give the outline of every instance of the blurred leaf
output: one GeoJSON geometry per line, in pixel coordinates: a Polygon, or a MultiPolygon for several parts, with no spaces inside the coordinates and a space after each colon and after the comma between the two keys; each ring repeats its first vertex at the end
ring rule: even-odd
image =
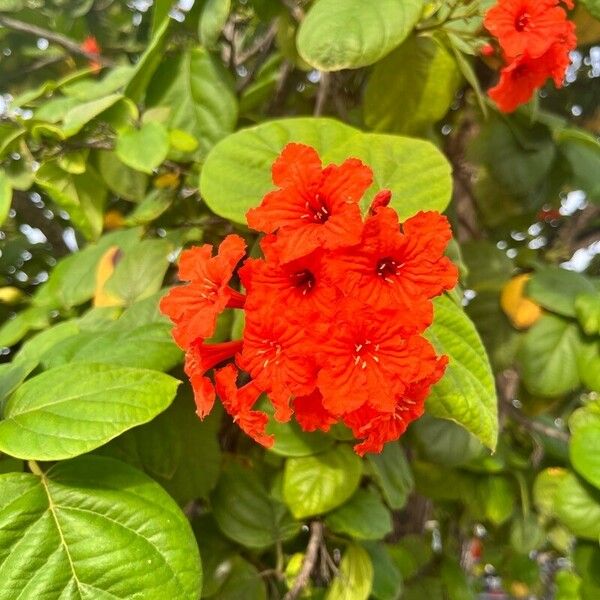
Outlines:
{"type": "Polygon", "coordinates": [[[564,479],[569,475],[567,469],[552,467],[542,470],[536,477],[533,488],[533,500],[537,510],[543,517],[554,518],[555,516],[556,496],[560,486],[564,479]]]}
{"type": "Polygon", "coordinates": [[[171,205],[173,201],[173,194],[167,190],[157,189],[150,192],[146,197],[125,219],[125,224],[131,226],[147,224],[161,216],[171,205]]]}
{"type": "MultiPolygon", "coordinates": [[[[567,160],[571,168],[573,176],[573,185],[585,191],[589,199],[595,202],[600,202],[600,185],[596,175],[600,166],[600,144],[594,136],[580,129],[571,129],[567,128],[559,131],[557,135],[559,151],[567,160]]],[[[600,2],[595,1],[598,6],[598,11],[600,14],[600,2]]]]}
{"type": "Polygon", "coordinates": [[[300,530],[300,523],[294,521],[285,506],[270,497],[256,470],[245,468],[232,460],[224,465],[217,487],[211,497],[214,517],[222,531],[234,541],[251,548],[265,548],[294,537],[300,530]]]}
{"type": "Polygon", "coordinates": [[[575,310],[577,318],[585,333],[589,336],[600,334],[600,293],[587,293],[579,294],[575,299],[575,310]]]}
{"type": "Polygon", "coordinates": [[[369,554],[373,567],[374,574],[371,595],[377,600],[400,600],[403,588],[403,580],[401,572],[393,561],[387,546],[381,543],[366,542],[364,546],[369,554]]]}
{"type": "Polygon", "coordinates": [[[526,288],[526,294],[547,309],[567,317],[576,317],[575,302],[578,295],[589,293],[597,296],[598,292],[589,278],[582,274],[553,266],[545,266],[537,268],[526,288]]]}
{"type": "Polygon", "coordinates": [[[4,170],[0,168],[0,225],[1,227],[8,216],[12,199],[12,189],[11,184],[4,170]]]}
{"type": "Polygon", "coordinates": [[[368,553],[360,546],[353,544],[349,544],[346,548],[341,561],[338,572],[324,600],[367,600],[371,592],[373,580],[373,566],[368,553]]]}
{"type": "Polygon", "coordinates": [[[462,80],[454,58],[443,45],[433,38],[411,36],[398,48],[374,67],[365,90],[364,105],[365,123],[374,130],[402,133],[409,135],[418,135],[426,133],[431,126],[445,115],[454,99],[456,91],[462,80]]]}
{"type": "Polygon", "coordinates": [[[122,94],[111,94],[104,97],[87,102],[77,104],[67,111],[64,116],[62,130],[67,138],[76,134],[86,125],[95,118],[114,105],[123,98],[122,94]]]}
{"type": "Polygon", "coordinates": [[[572,473],[568,473],[562,480],[556,493],[555,513],[558,519],[572,531],[574,535],[586,539],[591,539],[597,543],[600,536],[600,492],[585,483],[572,473]]]}
{"type": "Polygon", "coordinates": [[[13,317],[5,321],[0,327],[0,347],[8,347],[12,346],[21,340],[29,331],[42,329],[48,325],[49,321],[48,309],[41,307],[37,307],[33,306],[25,309],[19,312],[13,317]]]}
{"type": "Polygon", "coordinates": [[[126,305],[131,305],[136,301],[148,297],[160,289],[164,276],[169,265],[168,255],[172,248],[169,241],[158,239],[144,240],[126,252],[123,257],[116,266],[113,274],[106,282],[105,291],[122,299],[126,305]]]}
{"type": "Polygon", "coordinates": [[[530,327],[538,321],[542,315],[542,310],[539,304],[527,297],[525,293],[525,287],[530,280],[532,275],[523,273],[514,277],[502,288],[500,300],[501,307],[505,314],[511,321],[514,327],[518,329],[526,329],[530,327]]]}
{"type": "Polygon", "coordinates": [[[215,46],[228,19],[231,8],[231,0],[206,0],[201,13],[199,23],[199,36],[201,44],[205,47],[211,49],[215,46]]]}
{"type": "Polygon", "coordinates": [[[444,559],[441,568],[441,577],[444,587],[445,595],[448,600],[475,600],[476,596],[468,580],[464,569],[457,563],[448,559],[444,559]]]}
{"type": "Polygon", "coordinates": [[[153,371],[89,363],[82,363],[55,368],[36,376],[22,385],[8,398],[3,407],[3,419],[0,423],[0,451],[19,458],[39,460],[58,460],[79,455],[98,447],[130,428],[150,420],[169,405],[173,398],[179,382],[170,376],[153,371]]]}
{"type": "Polygon", "coordinates": [[[116,153],[123,163],[139,171],[151,174],[166,158],[169,147],[169,136],[165,127],[159,123],[152,121],[145,124],[138,130],[133,129],[120,135],[117,141],[116,153]]]}
{"type": "Polygon", "coordinates": [[[404,507],[408,498],[414,487],[414,482],[411,470],[403,449],[399,442],[391,442],[385,445],[381,453],[377,454],[367,454],[367,460],[371,467],[373,479],[381,489],[384,498],[389,507],[397,511],[404,507]]]}
{"type": "Polygon", "coordinates": [[[229,574],[222,585],[216,593],[210,596],[211,600],[246,600],[251,598],[253,600],[266,600],[267,596],[264,579],[258,572],[254,566],[240,556],[234,556],[231,561],[229,574]]]}
{"type": "Polygon", "coordinates": [[[569,571],[562,570],[557,573],[554,580],[556,588],[555,597],[556,600],[581,600],[580,590],[581,586],[581,578],[569,571]]]}
{"type": "Polygon", "coordinates": [[[286,502],[295,517],[299,519],[327,512],[340,505],[350,498],[357,488],[362,474],[362,464],[359,458],[348,445],[340,445],[317,455],[298,458],[290,458],[286,460],[283,479],[283,494],[286,502]]]}
{"type": "Polygon", "coordinates": [[[144,199],[148,182],[148,175],[130,168],[120,160],[115,152],[101,151],[96,154],[96,163],[100,174],[111,191],[121,198],[135,202],[139,202],[144,199]]]}
{"type": "Polygon", "coordinates": [[[411,579],[429,563],[433,557],[433,551],[430,543],[428,543],[424,536],[414,534],[410,534],[405,536],[395,544],[388,546],[388,549],[394,563],[399,569],[405,581],[411,579]]]}
{"type": "Polygon", "coordinates": [[[570,457],[573,467],[577,472],[581,476],[597,488],[600,489],[600,418],[598,422],[592,423],[577,428],[573,433],[569,446],[570,457]]]}
{"type": "Polygon", "coordinates": [[[164,61],[153,78],[148,90],[147,102],[149,106],[168,106],[172,109],[167,124],[170,129],[179,129],[186,132],[199,141],[201,154],[205,155],[215,143],[233,131],[237,118],[237,101],[224,68],[204,48],[196,48],[164,61]]]}
{"type": "Polygon", "coordinates": [[[391,0],[382,0],[366,3],[359,0],[345,0],[342,4],[336,0],[321,0],[311,6],[298,31],[297,44],[301,57],[313,67],[322,71],[338,71],[342,69],[363,67],[377,62],[405,39],[421,15],[422,0],[406,0],[401,3],[391,0]]]}
{"type": "Polygon", "coordinates": [[[89,77],[84,78],[80,77],[73,81],[65,84],[61,86],[61,90],[65,95],[76,99],[80,101],[89,101],[99,99],[117,91],[124,87],[131,78],[134,67],[127,65],[119,65],[107,71],[101,78],[89,77]]]}
{"type": "Polygon", "coordinates": [[[580,380],[577,363],[578,352],[582,342],[578,325],[560,317],[552,315],[545,315],[524,335],[518,354],[521,370],[522,379],[531,393],[543,396],[558,396],[577,389],[580,385],[580,380]]]}
{"type": "Polygon", "coordinates": [[[345,534],[352,539],[359,540],[381,540],[393,530],[392,518],[388,509],[382,501],[379,494],[369,489],[359,489],[347,502],[327,515],[325,523],[332,531],[341,534],[345,534]]]}
{"type": "Polygon", "coordinates": [[[188,521],[170,497],[156,484],[135,469],[112,459],[88,456],[57,464],[44,473],[13,473],[0,475],[0,517],[11,525],[0,530],[2,588],[0,594],[1,600],[15,600],[19,597],[106,598],[156,595],[174,600],[187,600],[200,596],[202,572],[196,545],[188,521]]]}
{"type": "Polygon", "coordinates": [[[511,545],[515,551],[521,554],[527,555],[544,543],[545,537],[545,533],[538,522],[537,518],[533,514],[514,519],[511,526],[510,537],[511,545]]]}
{"type": "Polygon", "coordinates": [[[491,449],[495,449],[498,432],[497,403],[495,385],[489,362],[480,339],[472,323],[460,307],[447,297],[440,297],[434,301],[435,313],[433,325],[427,330],[426,335],[439,353],[448,355],[450,360],[444,376],[433,388],[426,404],[427,411],[435,417],[453,420],[473,434],[484,444],[491,449]]]}

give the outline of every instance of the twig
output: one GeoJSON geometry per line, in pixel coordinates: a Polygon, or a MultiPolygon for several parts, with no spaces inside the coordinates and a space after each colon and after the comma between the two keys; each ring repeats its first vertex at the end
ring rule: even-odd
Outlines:
{"type": "Polygon", "coordinates": [[[311,573],[316,563],[319,550],[323,536],[323,527],[322,523],[318,521],[313,521],[310,526],[310,536],[305,554],[300,571],[291,589],[284,595],[284,600],[296,600],[300,595],[303,590],[308,584],[311,573]]]}
{"type": "Polygon", "coordinates": [[[0,16],[0,25],[12,30],[31,35],[44,38],[61,46],[70,52],[84,57],[92,61],[98,62],[106,66],[114,64],[112,61],[95,53],[89,52],[81,48],[79,44],[61,34],[6,16],[0,16]]]}
{"type": "Polygon", "coordinates": [[[271,45],[277,32],[277,24],[275,21],[263,36],[257,38],[253,44],[244,52],[240,52],[235,59],[235,66],[239,66],[255,55],[261,53],[271,45]]]}
{"type": "Polygon", "coordinates": [[[327,100],[329,93],[331,81],[331,74],[327,72],[321,72],[321,75],[319,85],[317,92],[315,105],[313,114],[316,116],[321,116],[327,100]]]}
{"type": "Polygon", "coordinates": [[[294,19],[298,22],[302,21],[304,17],[304,12],[302,8],[298,4],[295,0],[282,0],[284,5],[289,9],[294,19]]]}

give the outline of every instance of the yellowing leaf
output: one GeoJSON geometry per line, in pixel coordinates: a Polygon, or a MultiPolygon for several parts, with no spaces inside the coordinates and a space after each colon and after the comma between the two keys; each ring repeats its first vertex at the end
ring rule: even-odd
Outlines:
{"type": "Polygon", "coordinates": [[[23,294],[19,289],[11,286],[7,286],[5,287],[0,287],[0,303],[13,304],[18,302],[21,298],[23,294]]]}
{"type": "Polygon", "coordinates": [[[167,172],[156,177],[153,181],[153,186],[159,189],[176,188],[179,184],[180,178],[178,173],[172,172],[167,172]]]}
{"type": "Polygon", "coordinates": [[[104,229],[108,230],[112,230],[121,228],[124,224],[124,217],[119,211],[115,210],[109,210],[104,216],[104,229]]]}
{"type": "Polygon", "coordinates": [[[107,281],[112,275],[116,265],[120,259],[121,254],[118,246],[111,246],[102,257],[98,265],[96,272],[96,286],[94,295],[93,304],[96,307],[122,306],[124,304],[122,299],[105,291],[105,285],[107,281]]]}
{"type": "Polygon", "coordinates": [[[525,329],[530,327],[542,316],[542,310],[539,305],[524,295],[524,289],[526,284],[530,278],[530,274],[521,274],[511,279],[504,287],[501,294],[501,307],[512,323],[518,329],[525,329]]]}

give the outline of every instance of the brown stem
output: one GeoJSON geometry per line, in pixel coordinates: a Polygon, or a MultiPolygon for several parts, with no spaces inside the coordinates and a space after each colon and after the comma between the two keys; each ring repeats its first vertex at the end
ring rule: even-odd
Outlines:
{"type": "Polygon", "coordinates": [[[305,554],[300,571],[291,589],[284,595],[284,600],[296,600],[300,595],[304,588],[308,585],[311,573],[315,566],[317,559],[318,553],[323,537],[323,527],[322,523],[318,521],[313,521],[310,526],[310,536],[305,554]]]}
{"type": "Polygon", "coordinates": [[[322,115],[329,94],[331,79],[331,74],[327,72],[321,72],[321,77],[316,97],[316,100],[313,114],[317,117],[322,115]]]}
{"type": "Polygon", "coordinates": [[[114,64],[110,60],[95,53],[89,52],[81,48],[79,44],[61,34],[3,15],[0,18],[0,25],[12,30],[38,37],[44,38],[59,45],[70,52],[84,57],[91,61],[98,62],[106,66],[114,64]]]}

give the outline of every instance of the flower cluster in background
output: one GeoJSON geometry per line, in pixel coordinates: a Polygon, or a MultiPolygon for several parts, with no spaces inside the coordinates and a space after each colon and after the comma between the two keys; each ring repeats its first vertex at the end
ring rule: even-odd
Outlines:
{"type": "MultiPolygon", "coordinates": [[[[499,83],[489,91],[489,95],[503,112],[512,112],[520,105],[529,101],[536,89],[540,88],[551,76],[557,88],[562,86],[566,70],[570,62],[569,54],[576,46],[575,28],[573,23],[567,19],[567,13],[561,5],[561,0],[501,0],[486,13],[485,27],[496,37],[502,51],[506,64],[501,71],[499,83]]],[[[573,8],[573,0],[562,0],[567,8],[573,8]]]]}
{"type": "Polygon", "coordinates": [[[396,212],[388,205],[392,194],[385,190],[376,195],[365,219],[358,204],[373,181],[371,169],[355,158],[324,168],[316,151],[308,146],[289,143],[275,162],[271,171],[276,189],[266,195],[259,207],[249,211],[247,219],[249,227],[265,234],[260,243],[264,258],[247,258],[236,272],[246,292],[238,292],[229,284],[246,250],[242,237],[227,235],[214,257],[210,244],[184,251],[179,262],[179,277],[188,284],[173,288],[161,303],[161,310],[174,321],[173,339],[186,351],[185,369],[194,390],[198,414],[202,419],[212,408],[217,394],[234,421],[256,441],[268,447],[275,441],[266,431],[268,415],[254,408],[261,394],[266,394],[273,405],[275,419],[284,423],[294,416],[303,431],[328,430],[334,423],[343,422],[361,442],[354,447],[359,454],[381,451],[385,442],[399,438],[410,422],[420,416],[431,386],[441,378],[447,363],[421,334],[431,323],[433,316],[432,298],[456,286],[457,269],[443,253],[452,235],[446,218],[435,212],[421,212],[400,225],[396,212]],[[214,334],[218,315],[228,307],[244,309],[245,322],[242,340],[213,344],[205,342],[214,334]],[[217,366],[212,380],[207,373],[217,366]]]}

